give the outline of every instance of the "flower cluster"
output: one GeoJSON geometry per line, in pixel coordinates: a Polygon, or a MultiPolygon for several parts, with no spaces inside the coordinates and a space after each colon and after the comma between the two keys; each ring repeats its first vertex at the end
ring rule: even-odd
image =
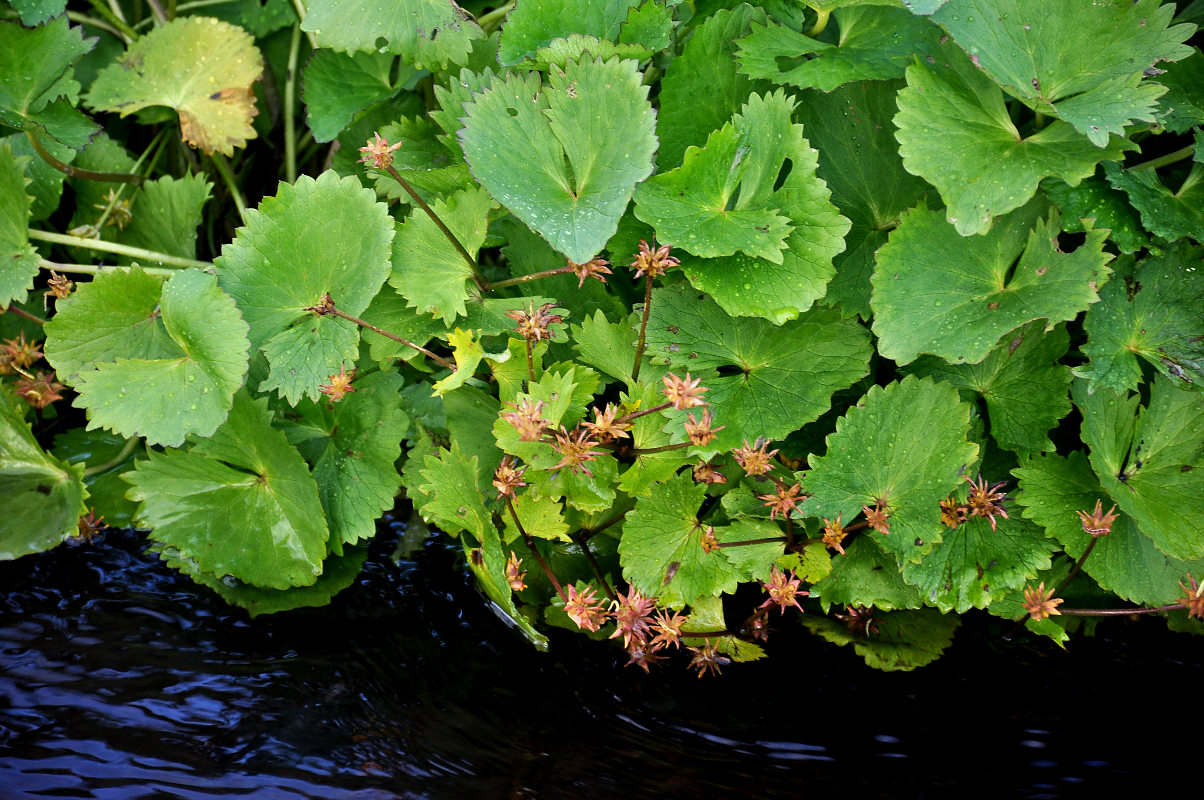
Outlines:
{"type": "Polygon", "coordinates": [[[504,312],[506,316],[517,322],[517,331],[529,344],[533,345],[543,339],[551,340],[552,334],[549,325],[562,322],[562,315],[548,313],[553,307],[553,303],[546,303],[536,309],[532,301],[526,311],[520,309],[504,312]]]}
{"type": "Polygon", "coordinates": [[[636,269],[636,279],[646,274],[650,279],[664,275],[669,269],[680,265],[680,260],[669,255],[671,249],[669,245],[663,245],[652,249],[645,240],[641,240],[636,258],[630,266],[636,269]]]}
{"type": "Polygon", "coordinates": [[[959,503],[952,495],[939,503],[941,522],[950,528],[956,529],[970,518],[978,517],[988,519],[992,531],[996,531],[996,516],[1009,519],[1007,512],[1002,503],[1009,499],[1002,490],[1006,482],[988,484],[979,473],[977,479],[964,478],[971,485],[965,503],[959,503]]]}

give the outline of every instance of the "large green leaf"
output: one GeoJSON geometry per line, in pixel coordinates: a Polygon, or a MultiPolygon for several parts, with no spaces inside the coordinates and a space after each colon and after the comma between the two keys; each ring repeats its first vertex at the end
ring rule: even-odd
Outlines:
{"type": "Polygon", "coordinates": [[[1041,184],[1049,198],[1058,206],[1063,218],[1063,231],[1069,233],[1083,232],[1092,228],[1107,228],[1109,239],[1124,253],[1133,253],[1146,245],[1149,238],[1142,226],[1139,214],[1130,203],[1125,193],[1112,187],[1101,176],[1091,176],[1074,188],[1057,179],[1048,179],[1041,184]]]}
{"type": "Polygon", "coordinates": [[[1124,169],[1115,164],[1104,164],[1107,181],[1114,187],[1123,191],[1140,214],[1143,226],[1152,233],[1170,240],[1188,237],[1204,243],[1204,164],[1196,163],[1177,190],[1173,191],[1162,182],[1154,170],[1136,171],[1124,169]]]}
{"type": "Polygon", "coordinates": [[[596,255],[614,233],[637,183],[650,175],[655,144],[654,114],[635,61],[569,61],[563,70],[552,68],[547,86],[542,88],[538,72],[495,78],[485,90],[463,105],[466,115],[460,141],[473,174],[492,196],[574,262],[585,263],[596,255]]]}
{"type": "Polygon", "coordinates": [[[950,365],[939,359],[926,356],[915,361],[910,371],[950,382],[959,389],[979,394],[986,401],[992,436],[1001,448],[1018,452],[1051,451],[1055,448],[1046,433],[1071,410],[1068,390],[1073,377],[1069,368],[1058,363],[1068,348],[1069,338],[1064,327],[1060,326],[1048,332],[1044,331],[1044,323],[1037,321],[1018,329],[999,343],[983,361],[977,364],[950,365]]]}
{"type": "Polygon", "coordinates": [[[81,465],[85,470],[108,465],[103,471],[85,473],[84,482],[88,492],[87,505],[90,511],[103,518],[104,524],[115,527],[132,527],[137,505],[124,496],[130,487],[121,478],[122,474],[132,468],[135,455],[142,455],[140,447],[129,448],[127,439],[107,431],[99,430],[89,431],[82,427],[74,427],[55,436],[51,455],[65,463],[81,465]]]}
{"type": "Polygon", "coordinates": [[[52,18],[63,14],[66,8],[66,0],[11,0],[10,4],[18,13],[23,24],[31,27],[46,22],[52,18]]]}
{"type": "Polygon", "coordinates": [[[1052,5],[1044,0],[953,0],[932,15],[974,59],[975,66],[1042,113],[1052,113],[1069,123],[1099,147],[1106,146],[1110,134],[1124,135],[1124,127],[1137,119],[1152,123],[1154,104],[1165,88],[1153,83],[1142,84],[1142,71],[1163,60],[1176,61],[1191,55],[1192,49],[1181,43],[1195,31],[1191,24],[1168,27],[1176,7],[1157,0],[1065,0],[1052,5]]]}
{"type": "Polygon", "coordinates": [[[905,169],[933,183],[947,204],[947,217],[961,235],[986,233],[995,217],[1024,205],[1033,196],[1042,178],[1055,175],[1073,187],[1092,174],[1100,161],[1117,159],[1136,146],[1118,137],[1101,149],[1060,119],[1026,137],[1021,135],[1009,116],[1001,89],[957,47],[950,43],[942,46],[933,63],[917,62],[906,70],[908,87],[898,92],[897,137],[905,169]]]}
{"type": "Polygon", "coordinates": [[[266,398],[256,401],[244,392],[237,394],[228,419],[212,438],[202,440],[189,450],[148,451],[148,458],[123,476],[132,486],[130,498],[140,501],[139,523],[153,529],[152,538],[197,563],[197,569],[219,578],[228,575],[260,588],[281,589],[314,584],[321,572],[329,534],[316,485],[301,455],[288,443],[283,433],[272,428],[266,398]]]}
{"type": "Polygon", "coordinates": [[[839,36],[834,44],[811,38],[780,24],[753,25],[751,34],[739,41],[737,56],[742,72],[752,77],[829,92],[846,83],[862,80],[889,80],[903,77],[905,68],[918,56],[933,51],[941,34],[941,30],[926,19],[914,16],[905,9],[866,5],[855,5],[836,10],[833,16],[839,29],[839,36]]]}
{"type": "Polygon", "coordinates": [[[10,394],[5,386],[0,386],[0,511],[5,522],[0,527],[0,560],[9,560],[52,548],[77,531],[78,518],[87,512],[83,502],[87,494],[83,481],[83,466],[63,462],[45,453],[38,444],[23,416],[26,404],[10,394]]]}
{"type": "Polygon", "coordinates": [[[834,605],[842,606],[871,607],[884,611],[899,609],[918,608],[923,605],[923,596],[916,587],[904,581],[894,558],[873,543],[870,532],[859,535],[847,545],[845,554],[832,559],[831,572],[812,587],[811,594],[819,599],[825,613],[834,605]]]}
{"type": "Polygon", "coordinates": [[[74,107],[80,87],[73,77],[73,65],[95,46],[95,38],[84,38],[82,29],[70,27],[67,17],[63,15],[35,28],[26,28],[16,21],[0,21],[0,123],[19,129],[42,130],[75,150],[82,150],[100,127],[74,107]]]}
{"type": "Polygon", "coordinates": [[[885,387],[874,387],[836,423],[836,432],[827,437],[827,451],[822,457],[811,456],[804,489],[813,496],[804,505],[806,514],[835,520],[840,514],[847,524],[860,514],[863,506],[879,505],[889,510],[890,534],[865,533],[902,563],[917,561],[943,539],[939,504],[962,479],[962,472],[975,461],[979,447],[966,441],[969,425],[969,406],[961,402],[953,386],[911,376],[885,387]]]}
{"type": "Polygon", "coordinates": [[[1160,98],[1159,122],[1171,133],[1185,133],[1204,123],[1204,55],[1196,47],[1192,55],[1178,62],[1162,64],[1163,74],[1156,76],[1153,80],[1167,87],[1167,93],[1160,98]]]}
{"type": "Polygon", "coordinates": [[[380,288],[389,272],[390,244],[394,235],[394,224],[384,204],[376,202],[374,194],[353,177],[341,178],[328,170],[316,180],[303,175],[295,184],[280,183],[277,196],[264,199],[257,210],[248,210],[245,225],[217,259],[219,285],[234,297],[250,328],[250,339],[254,349],[264,348],[270,365],[269,377],[259,386],[260,391],[276,390],[294,405],[303,394],[317,400],[320,387],[345,364],[353,364],[358,354],[358,329],[347,321],[330,316],[318,317],[305,309],[320,303],[328,292],[339,309],[351,315],[360,315],[380,288]]]}
{"type": "MultiPolygon", "coordinates": [[[[1109,510],[1110,502],[1082,451],[1074,451],[1067,457],[1050,454],[1031,459],[1012,472],[1020,481],[1016,498],[1022,507],[1024,516],[1043,526],[1049,535],[1055,537],[1071,557],[1080,558],[1093,538],[1084,531],[1077,512],[1092,513],[1097,501],[1102,503],[1104,513],[1109,510]]],[[[1109,534],[1098,539],[1083,568],[1100,586],[1133,603],[1156,605],[1175,603],[1182,595],[1178,585],[1187,574],[1198,575],[1204,570],[1204,560],[1182,561],[1160,551],[1150,539],[1141,532],[1128,513],[1118,510],[1109,534]]]]}
{"type": "Polygon", "coordinates": [[[392,76],[395,56],[375,52],[349,54],[321,49],[314,52],[303,72],[302,99],[306,106],[306,118],[315,141],[324,142],[333,140],[352,120],[356,114],[374,103],[390,98],[399,91],[403,82],[411,76],[404,68],[396,81],[392,76]]]}
{"type": "Polygon", "coordinates": [[[804,616],[803,623],[813,632],[838,645],[852,644],[857,654],[863,658],[869,666],[886,671],[910,671],[936,660],[949,645],[960,620],[955,614],[943,614],[933,609],[920,609],[888,612],[875,617],[877,632],[867,637],[849,630],[845,623],[828,617],[804,616]]]}
{"type": "Polygon", "coordinates": [[[478,461],[476,457],[464,457],[457,443],[453,442],[450,450],[438,449],[435,455],[426,455],[423,460],[424,467],[420,473],[423,483],[418,487],[426,500],[418,505],[424,518],[434,521],[444,532],[454,535],[467,530],[478,542],[484,541],[487,531],[496,532],[491,515],[485,505],[485,500],[478,488],[478,461]]]}
{"type": "Polygon", "coordinates": [[[1204,517],[1204,393],[1176,388],[1169,379],[1159,375],[1153,383],[1148,406],[1132,415],[1138,397],[1126,398],[1102,387],[1089,396],[1083,384],[1076,382],[1073,393],[1084,419],[1082,437],[1091,449],[1090,461],[1104,489],[1161,551],[1172,557],[1186,560],[1204,558],[1204,537],[1197,522],[1204,517]]]}
{"type": "Polygon", "coordinates": [[[1147,362],[1178,386],[1203,386],[1204,381],[1204,272],[1199,267],[1202,251],[1182,243],[1158,256],[1149,256],[1117,279],[1111,280],[1100,292],[1101,302],[1088,311],[1084,324],[1089,339],[1082,351],[1091,358],[1091,363],[1076,373],[1089,379],[1091,388],[1102,386],[1118,391],[1136,389],[1141,380],[1141,360],[1147,362]]]}
{"type": "Polygon", "coordinates": [[[179,17],[136,40],[118,62],[102,70],[89,91],[87,101],[91,109],[120,112],[123,117],[150,106],[166,106],[179,112],[182,140],[208,154],[217,152],[227,156],[257,135],[251,123],[257,111],[251,85],[263,75],[263,61],[252,36],[236,26],[212,18],[179,17]]]}
{"type": "Polygon", "coordinates": [[[33,280],[39,270],[37,250],[29,243],[28,226],[32,199],[26,190],[30,182],[23,170],[30,161],[29,157],[16,158],[7,142],[0,146],[0,308],[4,308],[14,301],[24,302],[28,291],[33,289],[33,280]]]}
{"type": "Polygon", "coordinates": [[[1071,320],[1098,299],[1097,287],[1109,277],[1111,256],[1101,249],[1107,234],[1093,230],[1075,251],[1063,254],[1058,247],[1058,215],[1052,211],[1047,221],[1040,218],[1040,204],[1034,203],[1003,218],[986,236],[963,237],[936,212],[921,206],[909,212],[878,253],[873,282],[874,328],[882,355],[905,365],[922,353],[936,354],[950,363],[976,363],[984,359],[1003,335],[1032,320],[1047,319],[1049,324],[1071,320]]]}
{"type": "Polygon", "coordinates": [[[485,37],[483,31],[457,4],[448,0],[312,0],[307,3],[302,29],[313,34],[319,46],[345,52],[387,52],[400,55],[416,67],[436,71],[451,63],[464,64],[475,40],[485,37]]]}
{"type": "MultiPolygon", "coordinates": [[[[712,404],[716,426],[727,426],[710,447],[715,451],[740,446],[745,439],[752,441],[759,437],[780,438],[817,417],[829,408],[831,395],[866,375],[871,350],[867,331],[853,320],[841,320],[836,312],[813,310],[779,327],[757,318],[732,318],[704,295],[683,284],[654,290],[646,341],[648,358],[682,374],[687,370],[711,389],[704,398],[712,404]]],[[[681,425],[687,412],[675,412],[672,430],[680,441],[686,439],[681,425]]]]}
{"type": "Polygon", "coordinates": [[[498,55],[499,63],[505,66],[515,65],[556,39],[567,37],[571,34],[582,34],[617,42],[622,22],[626,21],[629,10],[638,5],[641,0],[601,0],[597,2],[580,2],[576,0],[521,0],[509,14],[501,36],[498,55]]]}

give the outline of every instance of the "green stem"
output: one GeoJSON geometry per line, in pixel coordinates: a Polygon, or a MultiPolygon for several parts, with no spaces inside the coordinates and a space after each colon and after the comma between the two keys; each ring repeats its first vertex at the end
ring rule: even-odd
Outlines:
{"type": "Polygon", "coordinates": [[[32,130],[26,129],[25,133],[34,149],[49,166],[71,177],[96,181],[128,183],[138,185],[146,179],[140,175],[125,173],[118,173],[98,172],[74,167],[55,158],[45,149],[37,136],[32,130]]]}
{"type": "MultiPolygon", "coordinates": [[[[67,264],[52,262],[39,257],[38,264],[40,268],[60,272],[95,275],[129,268],[109,265],[97,266],[98,265],[67,264]]],[[[146,274],[161,277],[170,277],[178,272],[177,270],[148,267],[140,267],[146,274]]]]}
{"type": "Polygon", "coordinates": [[[830,9],[816,9],[817,18],[813,26],[807,33],[808,36],[813,37],[817,36],[824,31],[828,23],[831,13],[830,9]]]}
{"type": "Polygon", "coordinates": [[[644,302],[641,325],[637,343],[637,351],[633,365],[632,378],[633,383],[638,382],[638,379],[645,347],[646,329],[649,318],[652,288],[652,277],[650,273],[646,278],[646,282],[644,302]]]}
{"type": "Polygon", "coordinates": [[[527,275],[505,279],[500,281],[491,281],[488,287],[492,290],[520,284],[540,279],[568,273],[572,271],[572,266],[567,266],[534,273],[527,275]]]}
{"type": "Polygon", "coordinates": [[[69,20],[78,24],[97,28],[105,31],[120,39],[125,39],[123,32],[116,27],[105,21],[94,18],[75,11],[66,11],[69,20]]]}
{"type": "MultiPolygon", "coordinates": [[[[303,23],[306,17],[307,12],[302,0],[292,0],[294,9],[299,21],[303,23]]],[[[309,32],[305,32],[312,49],[317,49],[318,47],[314,34],[309,32]]]]}
{"type": "Polygon", "coordinates": [[[453,246],[468,265],[472,271],[474,281],[482,291],[488,291],[491,285],[481,276],[478,263],[443,221],[418,194],[408,182],[399,174],[395,168],[390,165],[384,168],[410,196],[413,200],[427,215],[453,246]]]}
{"type": "Polygon", "coordinates": [[[320,305],[307,309],[319,314],[328,313],[370,330],[410,348],[424,355],[447,369],[455,370],[457,365],[434,353],[428,349],[382,329],[372,324],[344,312],[331,305],[327,306],[320,305]]]}
{"type": "Polygon", "coordinates": [[[226,186],[237,209],[243,224],[247,222],[246,218],[247,208],[243,197],[237,185],[235,178],[227,160],[220,153],[214,152],[211,156],[212,161],[226,186]]]}
{"type": "Polygon", "coordinates": [[[1136,173],[1155,169],[1184,160],[1193,156],[1195,152],[1195,147],[1189,145],[1181,149],[1150,160],[1145,162],[1140,163],[1127,168],[1128,172],[1136,173]]]}
{"type": "Polygon", "coordinates": [[[285,176],[288,183],[295,183],[297,176],[296,160],[295,107],[296,68],[299,51],[301,29],[299,21],[293,28],[291,35],[287,65],[287,74],[284,95],[284,111],[285,176]]]}
{"type": "Polygon", "coordinates": [[[556,577],[543,557],[539,552],[532,538],[526,531],[518,517],[511,498],[507,495],[506,502],[508,510],[526,545],[539,564],[541,568],[564,602],[568,602],[567,596],[556,577]]]}
{"type": "Polygon", "coordinates": [[[47,320],[41,318],[22,309],[12,305],[10,305],[4,310],[10,313],[14,313],[18,316],[41,325],[45,325],[47,320]]]}
{"type": "MultiPolygon", "coordinates": [[[[169,265],[182,268],[194,267],[204,269],[212,269],[214,265],[210,262],[184,258],[121,244],[99,240],[87,239],[29,228],[28,235],[31,240],[44,241],[50,243],[111,253],[149,261],[162,265],[169,265]]],[[[172,274],[171,270],[160,270],[166,274],[172,274]]]]}
{"type": "Polygon", "coordinates": [[[583,536],[579,532],[572,537],[585,555],[598,581],[602,586],[609,599],[613,602],[618,602],[618,597],[606,579],[591,551],[588,545],[588,541],[587,537],[583,536]]]}
{"type": "Polygon", "coordinates": [[[493,32],[505,19],[508,14],[516,6],[516,0],[510,0],[497,8],[483,15],[477,20],[479,25],[487,35],[493,32]]]}
{"type": "Polygon", "coordinates": [[[83,475],[85,478],[102,473],[110,469],[119,465],[127,459],[141,440],[141,437],[134,436],[127,439],[124,445],[117,455],[105,462],[85,468],[83,475]]]}
{"type": "Polygon", "coordinates": [[[163,7],[158,0],[146,0],[157,25],[165,25],[169,19],[163,7]]]}
{"type": "Polygon", "coordinates": [[[120,32],[119,35],[127,45],[133,42],[138,36],[132,27],[109,6],[101,0],[88,0],[94,10],[120,32]]]}

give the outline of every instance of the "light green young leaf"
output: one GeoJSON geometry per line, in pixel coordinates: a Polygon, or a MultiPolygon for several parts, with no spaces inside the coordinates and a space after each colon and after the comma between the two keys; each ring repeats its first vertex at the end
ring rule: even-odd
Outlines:
{"type": "Polygon", "coordinates": [[[344,365],[355,362],[359,334],[351,323],[331,316],[319,317],[307,310],[330,294],[338,309],[358,317],[381,287],[389,271],[390,246],[395,228],[384,204],[376,202],[374,194],[353,177],[342,178],[328,171],[315,180],[304,175],[294,184],[281,183],[277,194],[247,213],[247,222],[217,260],[219,285],[234,297],[249,326],[252,347],[267,350],[271,370],[260,391],[278,390],[293,405],[303,394],[317,400],[321,386],[344,365]]]}
{"type": "MultiPolygon", "coordinates": [[[[868,332],[853,320],[841,320],[835,312],[813,310],[777,328],[763,319],[730,317],[705,295],[681,284],[654,290],[647,336],[647,358],[683,376],[687,371],[711,390],[705,396],[714,414],[715,426],[727,426],[711,446],[715,451],[735,447],[759,437],[780,438],[820,416],[829,406],[832,393],[848,386],[867,373],[870,350],[868,332]]],[[[682,425],[686,412],[668,413],[676,439],[685,440],[682,425]]]]}
{"type": "Polygon", "coordinates": [[[942,540],[939,504],[961,480],[962,472],[977,459],[978,446],[965,440],[969,430],[969,406],[961,402],[953,386],[911,376],[885,387],[874,387],[836,423],[836,431],[827,437],[827,454],[811,458],[804,489],[813,496],[804,505],[806,515],[834,519],[840,514],[847,526],[862,512],[862,507],[879,505],[889,511],[890,534],[865,533],[902,564],[920,559],[942,540]]]}
{"type": "Polygon", "coordinates": [[[287,441],[283,433],[272,428],[266,398],[256,401],[244,392],[237,394],[227,420],[211,438],[202,440],[187,452],[179,450],[148,451],[148,458],[122,477],[133,485],[128,496],[140,502],[139,523],[153,529],[152,538],[197,563],[197,569],[219,578],[229,575],[260,588],[282,589],[313,584],[321,572],[329,534],[316,486],[302,457],[287,441]]]}
{"type": "Polygon", "coordinates": [[[464,64],[475,40],[484,38],[484,32],[456,3],[443,0],[313,0],[307,3],[302,29],[313,34],[320,46],[347,53],[384,51],[400,55],[416,67],[436,72],[451,64],[464,64]],[[386,43],[383,49],[377,44],[382,38],[386,43]]]}
{"type": "Polygon", "coordinates": [[[552,68],[547,87],[541,87],[538,73],[495,78],[484,91],[463,105],[466,115],[460,141],[473,174],[490,194],[575,263],[585,263],[596,255],[615,231],[636,185],[651,173],[656,142],[653,111],[635,61],[571,61],[563,70],[552,68]]]}
{"type": "Polygon", "coordinates": [[[395,55],[376,52],[348,54],[320,48],[314,52],[304,69],[302,81],[302,99],[306,107],[306,120],[316,142],[332,141],[352,120],[356,114],[374,103],[393,97],[400,89],[402,84],[414,74],[413,70],[402,69],[397,82],[391,76],[395,55]]]}
{"type": "Polygon", "coordinates": [[[627,19],[629,11],[640,4],[640,0],[605,0],[582,3],[575,0],[521,0],[509,14],[502,31],[497,61],[504,66],[513,66],[555,40],[574,34],[584,34],[603,40],[618,41],[620,27],[627,19]]]}
{"type": "Polygon", "coordinates": [[[639,5],[631,8],[619,30],[619,42],[626,44],[637,44],[653,52],[665,49],[672,43],[674,10],[669,3],[662,4],[654,0],[644,0],[639,5]]]}
{"type": "Polygon", "coordinates": [[[401,453],[401,440],[409,432],[410,422],[398,395],[403,381],[396,372],[381,371],[353,381],[354,390],[336,403],[302,402],[297,409],[298,420],[286,422],[281,426],[289,439],[310,465],[331,531],[330,550],[337,554],[343,553],[343,544],[354,544],[375,536],[377,519],[394,505],[402,481],[395,465],[401,453]]]}
{"type": "Polygon", "coordinates": [[[539,48],[530,59],[529,68],[545,72],[555,67],[563,70],[568,63],[586,60],[609,60],[613,58],[643,60],[651,57],[653,53],[640,44],[617,44],[592,36],[571,33],[568,37],[555,39],[547,46],[539,48]]]}
{"type": "Polygon", "coordinates": [[[39,27],[25,28],[16,20],[0,21],[0,122],[19,130],[27,127],[36,131],[44,131],[62,143],[80,151],[101,128],[74,107],[80,87],[73,77],[73,65],[95,46],[95,38],[84,38],[82,28],[72,28],[63,14],[39,27]]]}
{"type": "Polygon", "coordinates": [[[869,666],[886,671],[909,671],[928,664],[938,658],[949,645],[960,620],[956,614],[943,614],[933,609],[893,611],[875,617],[877,633],[868,637],[849,631],[844,622],[829,617],[803,616],[803,625],[826,640],[842,646],[850,644],[869,666]]]}
{"type": "Polygon", "coordinates": [[[179,179],[168,176],[144,183],[134,196],[130,223],[114,237],[120,243],[190,259],[196,258],[197,229],[202,219],[202,209],[209,198],[212,186],[202,174],[186,175],[179,179]]]}
{"type": "MultiPolygon", "coordinates": [[[[521,494],[513,501],[514,509],[524,530],[533,538],[571,542],[569,534],[570,528],[564,519],[562,503],[546,497],[537,497],[530,494],[521,494]]],[[[521,535],[510,513],[503,513],[505,532],[504,541],[509,544],[521,535]]]]}
{"type": "Polygon", "coordinates": [[[30,162],[29,157],[15,158],[9,144],[4,143],[0,145],[0,308],[5,308],[14,301],[24,302],[28,291],[33,290],[33,281],[39,270],[37,250],[29,243],[28,228],[32,198],[26,190],[30,182],[23,171],[30,162]]]}
{"type": "Polygon", "coordinates": [[[1101,302],[1088,311],[1084,324],[1089,339],[1082,350],[1092,361],[1076,373],[1088,378],[1090,391],[1100,385],[1118,391],[1136,389],[1141,380],[1141,359],[1152,365],[1175,385],[1183,388],[1204,386],[1204,272],[1198,266],[1204,251],[1179,243],[1158,256],[1150,256],[1142,260],[1133,271],[1109,282],[1100,293],[1101,302]]]}
{"type": "Polygon", "coordinates": [[[424,482],[418,487],[427,498],[418,506],[425,519],[435,522],[444,532],[454,535],[466,530],[478,541],[484,541],[487,532],[492,531],[497,536],[490,512],[485,508],[485,501],[478,488],[479,465],[476,457],[465,457],[454,440],[450,450],[439,448],[434,456],[428,455],[423,458],[424,467],[419,473],[424,482]]]}
{"type": "Polygon", "coordinates": [[[123,117],[150,106],[166,106],[179,112],[182,140],[208,154],[232,155],[235,147],[242,147],[257,134],[251,123],[257,111],[251,85],[263,75],[263,61],[252,36],[236,26],[206,17],[181,17],[155,28],[132,44],[122,59],[101,71],[87,95],[87,105],[98,111],[118,111],[123,117]]]}
{"type": "Polygon", "coordinates": [[[1008,115],[1001,89],[953,43],[942,46],[933,64],[917,62],[906,70],[908,87],[898,93],[899,113],[894,117],[904,168],[934,184],[947,204],[946,217],[962,236],[987,232],[995,217],[1021,207],[1032,198],[1041,180],[1054,174],[1072,187],[1093,174],[1099,161],[1116,160],[1135,145],[1118,137],[1102,149],[1060,120],[1023,139],[1008,115]]]}
{"type": "Polygon", "coordinates": [[[83,482],[83,466],[66,463],[45,453],[38,444],[23,416],[24,403],[9,393],[6,387],[0,385],[0,511],[5,521],[0,528],[0,561],[13,559],[52,548],[76,532],[78,519],[87,512],[83,501],[88,495],[83,482]]]}
{"type": "Polygon", "coordinates": [[[848,546],[844,555],[832,558],[831,573],[811,587],[811,595],[818,598],[826,614],[832,606],[873,607],[882,611],[917,608],[923,606],[923,597],[916,587],[904,581],[894,558],[877,546],[868,537],[874,534],[864,534],[856,537],[848,546]]]}
{"type": "Polygon", "coordinates": [[[457,328],[447,335],[448,345],[452,347],[456,368],[450,375],[435,383],[432,388],[434,395],[441,396],[463,385],[474,373],[481,361],[487,358],[495,362],[504,362],[510,358],[509,350],[494,354],[486,352],[472,330],[466,331],[457,328]]]}
{"type": "MultiPolygon", "coordinates": [[[[1104,514],[1110,511],[1111,502],[1090,467],[1082,451],[1073,451],[1068,458],[1050,454],[1031,459],[1012,472],[1020,481],[1016,498],[1022,507],[1024,516],[1043,526],[1049,535],[1056,538],[1072,558],[1080,558],[1093,538],[1084,530],[1077,512],[1092,513],[1096,502],[1101,502],[1104,514]]],[[[1116,510],[1110,533],[1098,539],[1082,569],[1104,588],[1131,602],[1143,605],[1160,605],[1176,602],[1182,595],[1177,582],[1185,581],[1188,573],[1197,576],[1204,572],[1204,559],[1184,561],[1161,552],[1125,511],[1116,510]]]]}
{"type": "Polygon", "coordinates": [[[623,536],[619,548],[624,577],[645,595],[658,597],[661,605],[678,609],[701,597],[712,597],[735,591],[738,581],[738,569],[718,551],[707,553],[702,546],[702,539],[708,527],[696,518],[705,492],[705,486],[694,483],[688,473],[657,485],[650,497],[640,499],[625,520],[623,536]]]}
{"type": "Polygon", "coordinates": [[[1030,321],[1046,318],[1049,324],[1071,320],[1098,299],[1097,287],[1109,277],[1111,255],[1102,250],[1107,233],[1093,230],[1075,251],[1063,254],[1057,246],[1058,216],[1052,211],[1047,221],[1040,218],[1040,204],[1034,203],[1003,218],[985,236],[963,237],[936,212],[921,206],[909,212],[878,253],[873,282],[874,332],[880,337],[879,352],[901,364],[909,363],[922,353],[934,353],[952,364],[981,362],[1005,334],[1030,321]]]}
{"type": "Polygon", "coordinates": [[[1102,485],[1119,507],[1133,518],[1140,530],[1163,552],[1172,557],[1187,560],[1204,558],[1204,540],[1198,522],[1204,515],[1204,393],[1177,388],[1161,374],[1154,381],[1148,406],[1132,415],[1138,397],[1124,398],[1102,387],[1089,396],[1082,382],[1074,384],[1073,395],[1084,416],[1082,439],[1091,448],[1090,461],[1102,485]]]}
{"type": "MultiPolygon", "coordinates": [[[[231,298],[220,290],[213,275],[193,269],[177,273],[163,285],[156,304],[168,342],[158,340],[158,328],[134,334],[157,353],[149,357],[125,357],[91,348],[98,358],[72,372],[75,361],[69,356],[59,361],[57,347],[50,349],[51,364],[71,365],[58,374],[78,390],[77,406],[89,410],[89,428],[105,427],[124,437],[143,436],[149,443],[179,446],[187,435],[210,436],[226,418],[236,391],[242,384],[248,362],[247,328],[231,298]]],[[[48,335],[62,336],[68,343],[86,341],[91,321],[79,318],[80,306],[63,304],[73,313],[57,315],[48,335]]],[[[140,289],[144,276],[137,270],[103,288],[104,293],[123,284],[140,289]]],[[[88,293],[89,283],[78,294],[88,293]]]]}
{"type": "Polygon", "coordinates": [[[1152,233],[1170,240],[1188,237],[1204,243],[1204,164],[1196,163],[1177,191],[1172,191],[1163,184],[1154,170],[1137,172],[1112,164],[1104,164],[1107,181],[1114,187],[1123,191],[1140,214],[1143,226],[1152,233]]]}
{"type": "MultiPolygon", "coordinates": [[[[473,269],[422,209],[414,209],[406,221],[397,227],[397,240],[393,249],[392,266],[389,282],[420,314],[433,313],[448,324],[467,313],[466,303],[473,281],[473,269]]],[[[446,200],[435,200],[431,207],[474,258],[485,239],[488,225],[487,214],[495,205],[487,193],[479,189],[469,189],[456,193],[446,200]]]]}
{"type": "Polygon", "coordinates": [[[1153,121],[1154,102],[1164,88],[1155,84],[1141,85],[1142,71],[1163,60],[1178,61],[1193,51],[1182,43],[1195,31],[1191,24],[1168,27],[1176,7],[1154,0],[1097,2],[1070,0],[1052,5],[1042,0],[954,0],[932,15],[973,58],[977,67],[1040,112],[1053,113],[1073,125],[1099,148],[1107,145],[1109,134],[1124,135],[1124,127],[1135,120],[1153,121]]]}
{"type": "Polygon", "coordinates": [[[992,436],[1001,448],[1021,453],[1055,450],[1046,433],[1071,410],[1068,390],[1073,377],[1069,368],[1058,363],[1069,347],[1069,338],[1064,326],[1059,325],[1049,332],[1044,331],[1044,323],[1037,321],[1017,329],[998,344],[983,361],[977,364],[950,365],[940,359],[924,356],[913,363],[911,371],[919,375],[947,381],[959,389],[976,393],[986,400],[992,436]]]}
{"type": "Polygon", "coordinates": [[[492,83],[496,73],[490,67],[486,67],[477,73],[466,68],[459,71],[459,75],[451,74],[446,84],[440,83],[434,87],[434,93],[439,105],[437,109],[430,110],[428,117],[445,133],[438,137],[458,162],[463,162],[464,158],[458,135],[463,126],[461,120],[464,116],[464,105],[492,83]]]}
{"type": "Polygon", "coordinates": [[[905,9],[870,5],[853,5],[837,9],[833,15],[840,32],[835,45],[816,40],[782,25],[753,25],[751,34],[739,41],[737,56],[742,72],[752,77],[828,92],[851,81],[896,79],[903,77],[905,69],[916,57],[934,51],[942,31],[926,19],[914,16],[905,9]]]}

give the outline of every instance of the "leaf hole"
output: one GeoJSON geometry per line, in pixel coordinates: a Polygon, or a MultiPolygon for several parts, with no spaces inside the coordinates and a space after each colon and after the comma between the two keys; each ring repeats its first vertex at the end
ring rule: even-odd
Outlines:
{"type": "Polygon", "coordinates": [[[786,158],[783,162],[773,186],[773,191],[779,190],[784,184],[792,172],[793,164],[791,158],[786,158]]]}
{"type": "Polygon", "coordinates": [[[810,59],[805,54],[790,56],[778,56],[774,59],[775,65],[779,71],[786,73],[790,72],[800,67],[810,59]]]}
{"type": "Polygon", "coordinates": [[[518,116],[518,112],[517,108],[513,107],[508,107],[507,112],[512,118],[516,118],[518,116]]]}

